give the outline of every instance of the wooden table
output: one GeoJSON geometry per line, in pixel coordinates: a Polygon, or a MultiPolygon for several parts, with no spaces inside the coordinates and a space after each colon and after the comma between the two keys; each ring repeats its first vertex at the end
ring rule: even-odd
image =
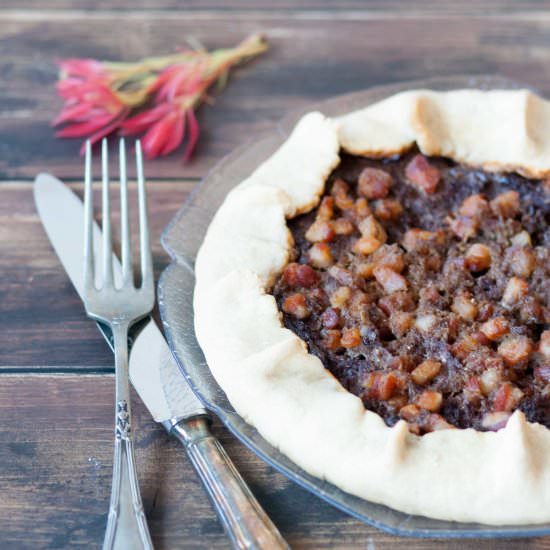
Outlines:
{"type": "MultiPolygon", "coordinates": [[[[289,110],[329,96],[393,81],[459,73],[499,73],[535,86],[550,97],[550,1],[483,0],[474,2],[382,0],[331,2],[324,0],[228,1],[126,0],[2,0],[0,12],[0,340],[0,548],[99,548],[103,535],[110,488],[112,443],[113,361],[110,352],[83,311],[82,305],[50,246],[36,214],[31,193],[31,180],[38,171],[49,171],[80,189],[82,163],[76,142],[55,140],[48,123],[61,105],[52,88],[56,78],[55,60],[69,55],[126,60],[168,52],[192,34],[209,47],[232,45],[253,31],[265,32],[271,46],[269,53],[235,72],[224,94],[198,114],[203,132],[193,163],[183,166],[178,155],[147,164],[157,274],[168,261],[158,242],[160,233],[196,183],[216,161],[289,110]]],[[[296,548],[457,548],[497,549],[550,548],[550,540],[445,542],[396,539],[350,518],[295,486],[254,456],[217,424],[213,428],[256,495],[292,546],[296,548]]],[[[226,548],[228,544],[206,496],[181,447],[158,428],[136,396],[137,456],[145,506],[156,548],[226,548]]]]}

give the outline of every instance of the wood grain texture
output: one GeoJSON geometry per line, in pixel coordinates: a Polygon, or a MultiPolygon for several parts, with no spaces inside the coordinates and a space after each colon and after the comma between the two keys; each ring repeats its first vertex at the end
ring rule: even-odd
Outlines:
{"type": "MultiPolygon", "coordinates": [[[[29,368],[36,370],[111,370],[113,366],[112,356],[94,324],[86,316],[81,301],[64,271],[44,231],[36,211],[30,183],[4,183],[0,184],[0,298],[2,305],[0,320],[0,369],[29,368]]],[[[168,262],[168,257],[160,245],[160,234],[187,196],[194,182],[169,183],[151,181],[148,186],[151,239],[153,250],[156,277],[168,262]]],[[[130,206],[133,213],[133,234],[137,234],[135,199],[135,185],[130,184],[130,206]]],[[[118,224],[118,193],[112,193],[114,232],[118,224]]],[[[100,204],[99,187],[96,187],[96,206],[100,204]]],[[[82,185],[72,184],[73,189],[81,193],[82,185]]],[[[138,243],[134,238],[134,250],[138,243]]],[[[115,233],[115,247],[118,240],[115,233]]]]}
{"type": "Polygon", "coordinates": [[[53,91],[56,74],[55,60],[66,55],[128,60],[171,51],[192,34],[209,47],[233,45],[250,33],[260,31],[266,35],[271,46],[269,53],[237,69],[224,92],[217,99],[215,105],[200,108],[199,118],[203,130],[194,160],[186,167],[181,164],[179,154],[151,163],[148,169],[150,178],[169,178],[200,177],[223,156],[239,145],[253,138],[286,113],[320,99],[386,82],[460,73],[500,73],[539,88],[544,93],[550,94],[550,73],[547,68],[550,51],[550,16],[546,14],[494,17],[489,22],[484,17],[398,17],[392,12],[373,18],[367,13],[343,12],[338,16],[328,12],[305,12],[293,18],[284,12],[272,12],[267,15],[228,10],[214,13],[163,10],[141,17],[134,17],[107,12],[55,12],[46,17],[35,11],[23,17],[4,12],[0,24],[0,96],[0,179],[32,178],[36,172],[46,169],[61,177],[75,178],[81,174],[82,162],[78,155],[79,142],[72,140],[56,140],[48,123],[61,106],[53,91]],[[118,32],[123,18],[124,32],[118,32]]]}
{"type": "MultiPolygon", "coordinates": [[[[20,376],[0,375],[0,477],[2,485],[0,504],[0,547],[19,549],[98,548],[103,536],[110,489],[112,454],[112,405],[114,389],[112,376],[20,376]]],[[[182,448],[153,423],[140,401],[134,397],[134,416],[137,462],[145,510],[157,550],[173,548],[209,549],[228,548],[228,544],[204,491],[182,448]]],[[[410,550],[463,549],[464,543],[457,541],[404,540],[384,534],[341,513],[292,483],[262,462],[217,424],[213,429],[258,499],[294,549],[380,549],[397,547],[406,544],[410,550]]],[[[476,550],[550,549],[550,539],[532,539],[528,541],[475,541],[476,550]]]]}
{"type": "Polygon", "coordinates": [[[41,10],[86,10],[95,11],[107,9],[131,12],[137,10],[151,11],[155,10],[232,11],[276,11],[287,10],[291,12],[318,10],[333,12],[356,11],[376,13],[398,11],[400,16],[408,14],[417,14],[421,15],[437,13],[446,15],[453,14],[475,14],[487,16],[498,14],[522,13],[545,10],[550,6],[548,0],[480,0],[463,0],[459,2],[452,0],[413,0],[405,2],[401,0],[295,0],[233,0],[230,4],[225,0],[135,0],[129,5],[128,0],[3,0],[0,10],[11,10],[26,11],[30,9],[41,10]]]}
{"type": "MultiPolygon", "coordinates": [[[[267,128],[288,111],[331,96],[389,82],[460,73],[499,73],[531,85],[550,96],[550,0],[411,1],[395,0],[233,0],[2,0],[0,8],[0,298],[2,305],[0,323],[0,548],[99,548],[103,537],[111,479],[113,377],[85,372],[112,370],[112,356],[93,324],[85,317],[81,302],[58,261],[36,215],[30,182],[24,182],[45,169],[69,181],[80,181],[83,163],[76,142],[55,140],[49,122],[61,106],[53,91],[57,59],[69,56],[128,60],[171,51],[192,34],[209,47],[231,46],[251,32],[263,31],[272,46],[268,54],[238,69],[214,106],[201,108],[199,118],[203,131],[194,162],[184,167],[178,155],[146,165],[156,273],[169,261],[158,243],[160,232],[187,196],[196,181],[224,155],[267,128]],[[38,374],[53,372],[70,372],[66,375],[38,374]]],[[[299,549],[441,549],[511,550],[520,549],[550,550],[550,538],[507,541],[438,541],[397,539],[365,525],[332,508],[279,475],[240,444],[218,423],[213,428],[258,498],[293,547],[299,549]]],[[[153,423],[143,405],[135,398],[135,417],[138,463],[145,505],[156,548],[228,549],[228,542],[182,448],[153,423]]]]}

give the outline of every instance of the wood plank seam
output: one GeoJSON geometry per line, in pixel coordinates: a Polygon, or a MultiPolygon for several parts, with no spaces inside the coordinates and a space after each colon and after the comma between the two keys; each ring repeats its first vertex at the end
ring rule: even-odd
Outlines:
{"type": "MultiPolygon", "coordinates": [[[[32,9],[24,10],[1,8],[2,22],[33,22],[90,20],[111,20],[123,14],[127,21],[157,20],[181,20],[187,22],[194,20],[214,20],[218,19],[240,21],[262,19],[276,21],[295,19],[317,21],[372,21],[396,19],[395,11],[377,10],[351,10],[347,11],[273,9],[264,11],[239,9],[224,11],[218,9],[206,10],[149,10],[143,9],[125,10],[109,9],[89,10],[67,9],[47,11],[32,9]]],[[[399,19],[404,20],[433,19],[437,20],[454,19],[526,20],[533,21],[550,20],[550,12],[546,10],[520,12],[511,10],[507,12],[491,13],[482,13],[475,11],[440,12],[436,11],[404,11],[399,11],[399,19]]]]}

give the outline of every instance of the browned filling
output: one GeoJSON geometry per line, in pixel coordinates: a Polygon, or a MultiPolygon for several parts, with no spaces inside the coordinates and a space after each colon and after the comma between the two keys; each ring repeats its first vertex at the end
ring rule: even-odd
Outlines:
{"type": "Polygon", "coordinates": [[[379,160],[347,156],[328,180],[324,197],[317,209],[288,222],[295,240],[292,262],[285,268],[273,290],[286,326],[298,334],[344,387],[361,398],[366,408],[379,413],[389,426],[404,418],[412,432],[420,434],[438,429],[455,427],[494,430],[501,428],[515,409],[523,410],[529,420],[550,426],[550,189],[549,182],[529,180],[514,174],[486,173],[440,158],[427,158],[414,151],[402,156],[379,160]]]}

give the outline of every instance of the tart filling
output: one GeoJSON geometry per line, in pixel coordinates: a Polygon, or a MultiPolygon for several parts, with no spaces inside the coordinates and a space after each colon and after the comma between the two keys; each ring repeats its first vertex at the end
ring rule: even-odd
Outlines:
{"type": "Polygon", "coordinates": [[[524,412],[528,420],[550,427],[550,188],[546,182],[509,174],[484,172],[438,157],[429,158],[415,151],[385,159],[370,159],[346,155],[328,180],[321,202],[313,211],[288,221],[295,242],[290,261],[272,289],[286,326],[298,335],[347,390],[361,398],[366,408],[379,414],[390,427],[404,418],[410,431],[417,434],[456,427],[485,431],[501,429],[516,408],[524,412]]]}

